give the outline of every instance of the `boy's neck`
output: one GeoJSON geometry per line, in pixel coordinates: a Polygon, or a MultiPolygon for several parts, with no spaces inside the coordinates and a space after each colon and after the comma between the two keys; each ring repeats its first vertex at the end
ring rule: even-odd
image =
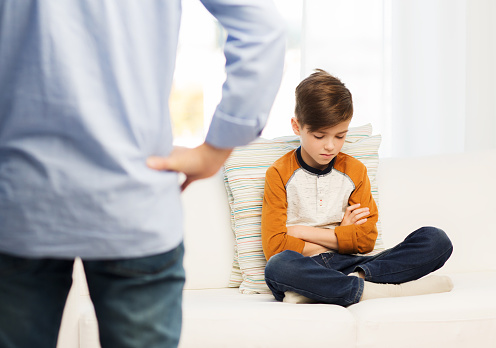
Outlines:
{"type": "Polygon", "coordinates": [[[301,153],[301,146],[296,149],[296,153],[297,159],[302,168],[303,168],[308,171],[315,174],[322,175],[326,174],[332,171],[333,166],[335,159],[335,157],[333,158],[326,168],[322,169],[318,169],[313,167],[309,165],[304,161],[302,156],[301,153]]]}

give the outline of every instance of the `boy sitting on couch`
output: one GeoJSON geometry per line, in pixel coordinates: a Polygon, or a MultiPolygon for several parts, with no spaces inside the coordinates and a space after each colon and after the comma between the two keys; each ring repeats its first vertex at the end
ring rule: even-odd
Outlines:
{"type": "Polygon", "coordinates": [[[294,133],[300,136],[301,146],[281,157],[267,170],[262,211],[262,240],[264,252],[268,262],[265,269],[265,280],[277,301],[297,303],[319,302],[346,306],[368,299],[387,297],[409,296],[450,291],[453,286],[450,277],[433,275],[419,279],[443,266],[451,255],[452,245],[448,237],[442,230],[432,227],[423,227],[413,232],[400,244],[373,256],[361,255],[373,251],[377,235],[378,209],[373,199],[366,167],[358,160],[341,152],[353,113],[352,95],[341,81],[322,70],[318,70],[301,82],[296,89],[296,100],[295,117],[291,121],[294,133]]]}

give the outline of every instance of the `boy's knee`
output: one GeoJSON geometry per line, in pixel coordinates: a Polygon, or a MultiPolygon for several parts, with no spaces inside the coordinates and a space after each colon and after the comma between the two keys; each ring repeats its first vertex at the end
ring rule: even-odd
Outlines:
{"type": "Polygon", "coordinates": [[[291,271],[291,267],[288,266],[288,263],[292,260],[298,257],[301,257],[301,254],[294,251],[289,250],[285,250],[271,257],[268,261],[265,268],[265,277],[273,279],[278,278],[283,275],[291,271]]]}
{"type": "Polygon", "coordinates": [[[272,256],[267,262],[265,269],[265,273],[270,272],[274,272],[281,267],[285,267],[283,265],[286,261],[286,257],[283,255],[287,252],[285,251],[279,253],[272,256]]]}
{"type": "Polygon", "coordinates": [[[450,251],[450,254],[453,247],[452,242],[446,233],[442,230],[438,228],[434,227],[424,227],[420,230],[424,230],[425,234],[429,239],[432,246],[438,250],[446,251],[450,251]]]}

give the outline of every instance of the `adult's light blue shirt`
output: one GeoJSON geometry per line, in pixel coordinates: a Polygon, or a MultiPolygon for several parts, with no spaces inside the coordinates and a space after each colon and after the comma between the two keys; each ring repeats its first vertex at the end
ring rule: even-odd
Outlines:
{"type": "MultiPolygon", "coordinates": [[[[167,156],[173,148],[168,103],[173,74],[181,11],[181,0],[0,0],[0,251],[27,257],[82,258],[95,259],[145,256],[170,250],[182,242],[182,218],[178,180],[176,173],[152,171],[144,163],[150,155],[167,156]]],[[[223,97],[214,115],[206,140],[212,146],[228,148],[248,143],[259,135],[264,125],[281,79],[284,55],[284,26],[270,0],[202,0],[203,4],[227,30],[228,38],[225,47],[227,79],[223,87],[223,97]]]]}

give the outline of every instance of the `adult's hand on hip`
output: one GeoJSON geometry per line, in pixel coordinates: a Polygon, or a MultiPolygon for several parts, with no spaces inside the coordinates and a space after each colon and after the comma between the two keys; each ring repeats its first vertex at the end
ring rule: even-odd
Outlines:
{"type": "Polygon", "coordinates": [[[181,187],[182,192],[189,184],[196,180],[207,178],[215,174],[221,167],[232,151],[232,148],[227,149],[217,148],[205,143],[195,148],[175,147],[168,157],[164,157],[152,156],[147,159],[147,166],[153,169],[164,171],[173,171],[185,174],[186,178],[181,187]]]}

